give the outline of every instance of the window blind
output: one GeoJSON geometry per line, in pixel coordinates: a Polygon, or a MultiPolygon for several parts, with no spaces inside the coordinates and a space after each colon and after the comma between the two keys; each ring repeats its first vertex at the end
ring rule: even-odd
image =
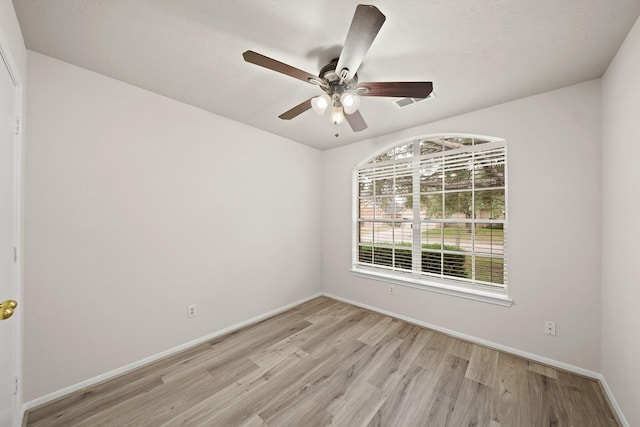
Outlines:
{"type": "Polygon", "coordinates": [[[507,226],[506,144],[504,140],[458,136],[448,136],[414,141],[391,148],[354,169],[354,266],[372,268],[468,286],[495,289],[506,289],[506,240],[507,226]]]}

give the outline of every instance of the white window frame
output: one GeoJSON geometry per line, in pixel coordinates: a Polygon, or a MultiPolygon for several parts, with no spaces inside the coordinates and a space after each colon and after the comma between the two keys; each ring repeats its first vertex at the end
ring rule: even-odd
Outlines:
{"type": "MultiPolygon", "coordinates": [[[[427,276],[418,272],[399,271],[387,268],[359,264],[359,226],[360,222],[359,213],[359,170],[369,166],[373,159],[397,147],[426,140],[445,138],[473,138],[488,141],[487,145],[481,146],[488,148],[492,146],[504,147],[505,153],[505,176],[507,176],[508,163],[506,151],[507,147],[506,141],[502,138],[471,134],[449,133],[431,134],[410,138],[391,144],[380,150],[353,168],[352,183],[352,263],[351,274],[356,276],[439,293],[508,307],[512,305],[514,301],[508,295],[507,272],[507,260],[508,248],[507,231],[508,213],[504,221],[504,283],[501,287],[485,286],[465,280],[459,280],[427,276]]],[[[415,197],[416,183],[419,191],[419,173],[414,172],[414,205],[420,203],[420,199],[415,197]]],[[[421,246],[420,232],[414,232],[413,237],[413,246],[421,246]]],[[[505,179],[505,211],[508,212],[508,179],[505,179]]],[[[418,169],[419,158],[415,156],[416,149],[413,156],[414,171],[418,169]]],[[[421,255],[421,251],[413,251],[414,266],[421,255]]],[[[412,226],[420,225],[421,219],[414,216],[412,226]]]]}

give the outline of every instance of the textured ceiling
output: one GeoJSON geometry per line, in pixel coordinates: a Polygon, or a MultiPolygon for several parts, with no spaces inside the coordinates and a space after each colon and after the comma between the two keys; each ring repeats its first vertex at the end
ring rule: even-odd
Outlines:
{"type": "Polygon", "coordinates": [[[314,74],[333,57],[338,57],[358,1],[244,0],[229,1],[189,0],[13,0],[27,48],[322,150],[557,88],[600,77],[640,13],[640,0],[436,0],[372,1],[387,18],[358,72],[361,81],[433,81],[437,97],[400,109],[388,98],[363,97],[360,109],[370,128],[354,134],[346,123],[337,126],[309,111],[288,122],[277,116],[305,99],[320,94],[319,88],[243,61],[241,52],[250,49],[314,74]]]}

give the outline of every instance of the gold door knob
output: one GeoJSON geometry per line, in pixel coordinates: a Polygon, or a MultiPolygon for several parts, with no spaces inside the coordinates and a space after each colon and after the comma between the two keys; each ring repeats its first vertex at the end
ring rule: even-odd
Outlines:
{"type": "Polygon", "coordinates": [[[13,300],[6,300],[0,304],[0,312],[1,318],[0,320],[4,320],[10,318],[14,313],[14,311],[17,306],[17,302],[13,300]]]}

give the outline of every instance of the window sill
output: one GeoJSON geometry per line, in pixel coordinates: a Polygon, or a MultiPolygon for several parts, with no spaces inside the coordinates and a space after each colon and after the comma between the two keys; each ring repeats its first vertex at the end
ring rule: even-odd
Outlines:
{"type": "Polygon", "coordinates": [[[350,270],[352,275],[369,279],[387,282],[395,284],[444,294],[477,301],[503,306],[509,307],[513,305],[513,300],[508,297],[505,293],[472,288],[468,287],[452,285],[422,278],[419,279],[410,275],[391,274],[372,269],[368,269],[360,267],[356,267],[350,270]]]}

